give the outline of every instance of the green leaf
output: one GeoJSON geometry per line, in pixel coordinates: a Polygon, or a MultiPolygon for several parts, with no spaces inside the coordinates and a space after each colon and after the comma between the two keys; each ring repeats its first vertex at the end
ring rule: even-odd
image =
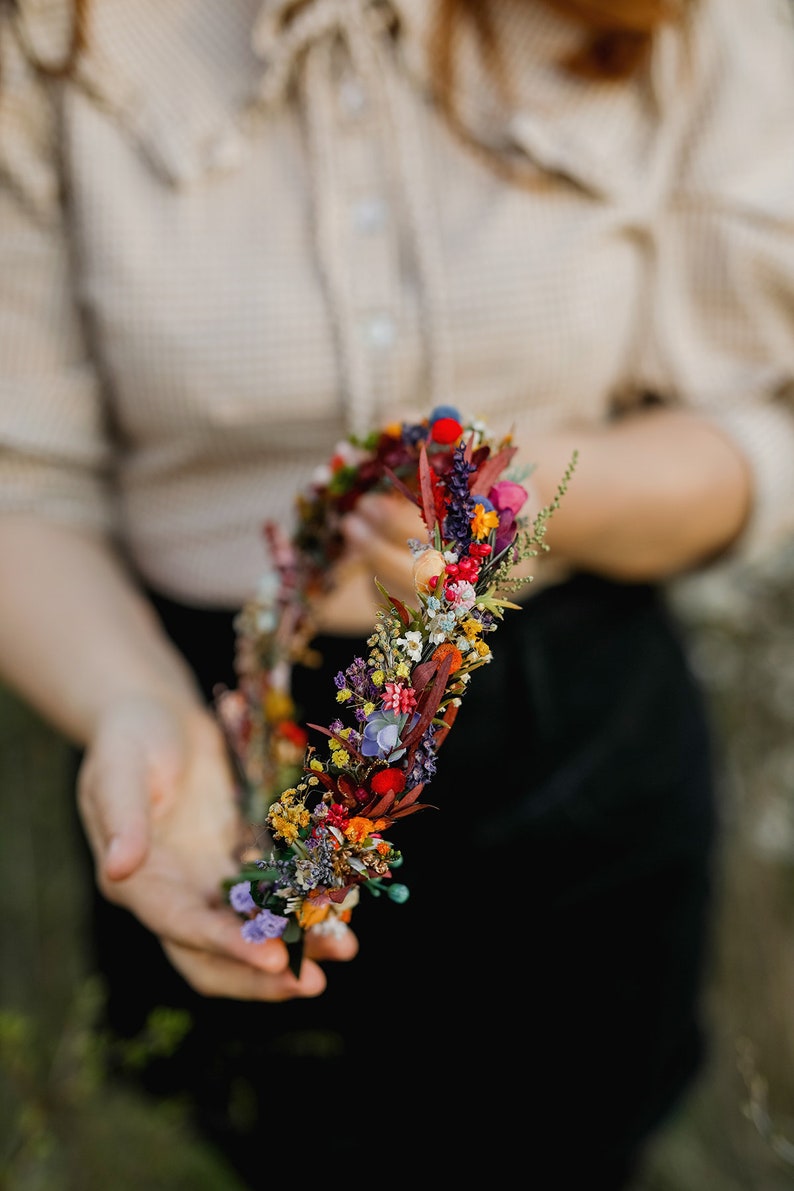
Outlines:
{"type": "Polygon", "coordinates": [[[296,977],[300,978],[304,947],[304,933],[295,918],[290,918],[287,926],[282,937],[287,947],[289,967],[296,977]]]}

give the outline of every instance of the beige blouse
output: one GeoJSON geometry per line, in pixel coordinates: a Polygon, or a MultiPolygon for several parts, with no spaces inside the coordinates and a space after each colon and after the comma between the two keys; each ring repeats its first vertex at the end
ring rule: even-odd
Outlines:
{"type": "Polygon", "coordinates": [[[686,39],[670,29],[659,39],[649,77],[626,86],[574,82],[554,65],[577,29],[538,2],[505,0],[499,10],[515,87],[509,97],[490,85],[471,43],[464,46],[464,119],[472,134],[520,168],[524,186],[508,184],[453,134],[431,104],[425,52],[431,0],[134,0],[94,0],[90,48],[72,82],[41,81],[22,49],[56,61],[68,40],[64,0],[22,0],[22,18],[0,17],[0,506],[114,533],[149,584],[190,602],[237,605],[252,592],[265,562],[260,525],[274,515],[289,522],[295,493],[344,435],[450,402],[500,432],[514,426],[530,463],[535,429],[571,422],[599,422],[651,392],[717,420],[745,451],[755,474],[755,514],[740,547],[745,557],[768,549],[794,526],[794,35],[783,4],[767,0],[701,0],[686,39]]]}

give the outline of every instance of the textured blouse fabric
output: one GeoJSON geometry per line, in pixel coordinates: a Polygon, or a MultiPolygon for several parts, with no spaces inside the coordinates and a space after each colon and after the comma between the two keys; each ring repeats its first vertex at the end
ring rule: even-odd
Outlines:
{"type": "Polygon", "coordinates": [[[754,515],[735,553],[754,558],[794,527],[794,31],[775,1],[701,0],[685,35],[670,28],[659,39],[648,76],[626,85],[575,82],[555,66],[577,29],[539,3],[507,0],[497,9],[514,86],[509,96],[490,83],[472,44],[464,44],[462,117],[472,136],[517,167],[523,185],[509,183],[452,133],[431,103],[426,51],[430,0],[234,0],[94,0],[89,50],[70,82],[39,78],[22,47],[55,62],[69,40],[64,0],[26,0],[19,18],[0,17],[0,506],[114,534],[149,584],[186,602],[236,605],[251,593],[265,563],[260,526],[270,516],[289,524],[295,493],[342,436],[451,402],[499,432],[514,426],[525,462],[532,462],[534,429],[601,422],[651,394],[715,420],[745,451],[755,479],[754,515]]]}

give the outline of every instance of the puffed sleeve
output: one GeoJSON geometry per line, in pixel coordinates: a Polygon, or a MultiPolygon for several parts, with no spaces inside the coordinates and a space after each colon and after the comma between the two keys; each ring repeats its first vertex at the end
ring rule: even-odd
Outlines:
{"type": "Polygon", "coordinates": [[[87,351],[70,264],[71,252],[58,163],[57,124],[50,84],[42,82],[23,51],[13,17],[0,16],[0,511],[23,511],[91,529],[107,530],[114,524],[109,483],[110,441],[105,429],[99,381],[87,351]]]}
{"type": "Polygon", "coordinates": [[[674,180],[656,229],[642,368],[642,385],[679,401],[714,420],[742,448],[751,469],[755,493],[751,518],[730,556],[739,562],[757,559],[794,530],[794,26],[777,0],[754,0],[751,15],[745,0],[701,0],[690,43],[678,58],[661,56],[660,89],[676,132],[674,180]]]}

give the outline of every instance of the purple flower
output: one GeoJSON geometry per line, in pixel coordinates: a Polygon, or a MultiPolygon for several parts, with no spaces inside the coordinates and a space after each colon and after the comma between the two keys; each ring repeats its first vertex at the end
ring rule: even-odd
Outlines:
{"type": "Polygon", "coordinates": [[[239,913],[248,913],[257,909],[250,890],[250,882],[244,881],[232,886],[229,892],[229,900],[233,909],[239,913]]]}
{"type": "Polygon", "coordinates": [[[517,516],[528,497],[528,491],[520,485],[511,481],[500,481],[489,490],[489,496],[499,515],[499,524],[494,545],[494,551],[497,556],[515,539],[518,529],[517,516]]]}
{"type": "Polygon", "coordinates": [[[468,488],[469,477],[476,469],[474,464],[467,462],[465,455],[465,446],[461,443],[454,449],[452,466],[447,477],[447,487],[449,495],[448,509],[444,524],[444,534],[459,552],[464,552],[471,538],[470,524],[475,505],[468,488]]]}
{"type": "Polygon", "coordinates": [[[242,936],[246,941],[257,943],[273,938],[277,938],[282,935],[288,924],[288,918],[275,914],[266,908],[258,913],[256,917],[244,923],[241,929],[242,936]]]}

